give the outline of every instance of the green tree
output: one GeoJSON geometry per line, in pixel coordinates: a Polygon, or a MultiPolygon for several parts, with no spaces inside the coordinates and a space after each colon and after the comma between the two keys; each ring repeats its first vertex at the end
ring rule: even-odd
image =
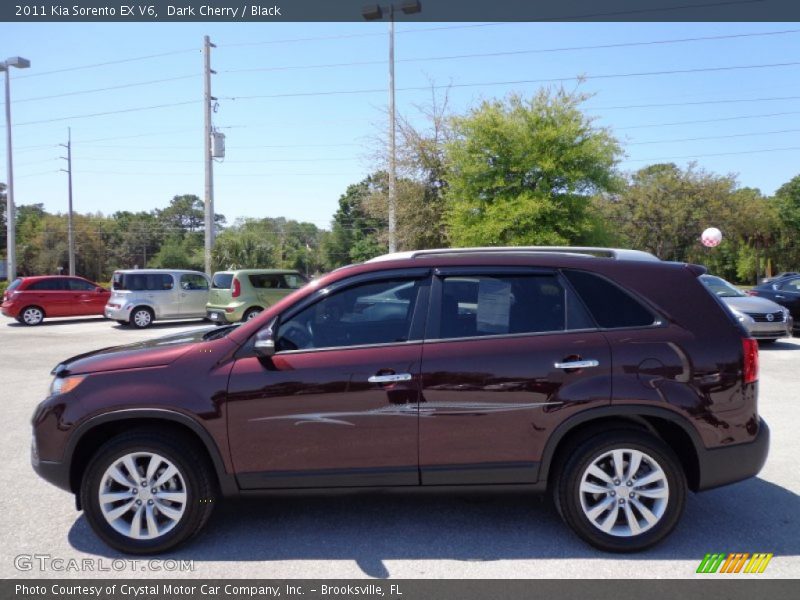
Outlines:
{"type": "Polygon", "coordinates": [[[774,271],[789,270],[796,270],[800,264],[800,175],[797,175],[783,185],[776,191],[774,201],[779,219],[779,231],[775,241],[777,253],[774,271]]]}
{"type": "Polygon", "coordinates": [[[379,233],[386,228],[388,224],[385,216],[374,215],[367,208],[367,203],[372,195],[381,190],[385,190],[387,174],[378,172],[371,175],[358,183],[349,185],[344,193],[339,199],[339,207],[334,215],[331,232],[325,241],[323,250],[325,269],[331,269],[351,263],[365,260],[386,252],[386,245],[379,237],[379,233]]]}
{"type": "Polygon", "coordinates": [[[454,245],[566,244],[584,241],[593,229],[587,210],[592,194],[614,190],[616,182],[614,167],[621,152],[617,142],[607,130],[597,127],[579,108],[588,96],[560,90],[542,90],[530,100],[514,94],[504,101],[485,102],[465,116],[453,119],[454,139],[446,146],[448,187],[446,191],[448,236],[454,245]]]}

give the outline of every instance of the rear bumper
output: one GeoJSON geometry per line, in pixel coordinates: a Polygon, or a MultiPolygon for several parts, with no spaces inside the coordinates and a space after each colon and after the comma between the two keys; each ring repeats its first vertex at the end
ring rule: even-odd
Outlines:
{"type": "Polygon", "coordinates": [[[698,453],[699,471],[699,481],[697,491],[701,491],[711,489],[740,481],[757,475],[765,463],[768,455],[770,440],[770,430],[764,419],[759,419],[759,428],[755,439],[751,442],[721,448],[709,449],[703,449],[698,453]]]}
{"type": "Polygon", "coordinates": [[[0,307],[0,312],[5,316],[13,318],[17,318],[19,314],[20,307],[14,304],[8,303],[3,303],[0,307]]]}
{"type": "Polygon", "coordinates": [[[221,323],[225,324],[237,322],[241,320],[241,315],[237,317],[236,313],[227,313],[223,310],[217,309],[207,309],[206,314],[206,318],[215,323],[221,323]]]}
{"type": "Polygon", "coordinates": [[[129,320],[130,316],[130,308],[125,309],[125,305],[115,308],[107,304],[104,308],[103,315],[108,319],[120,321],[120,320],[125,321],[129,320]]]}

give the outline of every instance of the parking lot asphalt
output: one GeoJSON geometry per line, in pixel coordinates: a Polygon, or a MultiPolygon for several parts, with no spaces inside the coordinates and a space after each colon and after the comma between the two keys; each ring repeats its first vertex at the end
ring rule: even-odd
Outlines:
{"type": "Polygon", "coordinates": [[[50,320],[31,329],[4,317],[0,322],[0,387],[2,400],[0,454],[4,462],[0,498],[0,577],[297,578],[642,578],[799,577],[800,569],[800,339],[785,340],[762,348],[759,410],[772,429],[772,445],[767,463],[758,478],[689,497],[686,511],[676,531],[657,548],[635,555],[609,555],[581,543],[563,524],[547,498],[519,494],[371,494],[279,498],[221,502],[201,536],[150,564],[145,558],[136,563],[103,545],[92,533],[82,513],[75,511],[73,497],[39,479],[29,465],[30,419],[35,406],[43,399],[51,379],[49,371],[62,359],[97,348],[139,341],[205,325],[199,321],[155,325],[147,330],[132,330],[101,319],[50,320]],[[695,571],[705,553],[768,552],[775,555],[762,575],[695,575],[695,571]]]}

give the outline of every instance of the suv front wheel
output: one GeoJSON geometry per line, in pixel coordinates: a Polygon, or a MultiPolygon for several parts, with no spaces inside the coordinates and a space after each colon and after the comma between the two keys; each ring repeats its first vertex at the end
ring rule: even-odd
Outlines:
{"type": "Polygon", "coordinates": [[[134,431],[111,439],[97,451],[86,469],[80,490],[81,502],[88,522],[97,535],[110,546],[125,553],[139,554],[164,552],[181,543],[199,531],[210,515],[215,497],[213,481],[208,463],[192,441],[177,436],[148,431],[134,431]]]}
{"type": "Polygon", "coordinates": [[[584,541],[601,550],[615,552],[636,552],[657,544],[674,529],[684,509],[686,493],[686,479],[680,463],[673,451],[657,438],[647,433],[633,430],[616,430],[603,433],[584,441],[572,449],[559,472],[554,490],[555,503],[564,520],[584,541]]]}

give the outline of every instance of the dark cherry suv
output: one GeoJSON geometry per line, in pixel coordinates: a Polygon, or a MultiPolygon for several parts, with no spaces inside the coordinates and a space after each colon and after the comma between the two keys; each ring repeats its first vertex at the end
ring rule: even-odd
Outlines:
{"type": "Polygon", "coordinates": [[[503,485],[516,490],[549,491],[566,523],[586,542],[607,551],[639,551],[668,536],[682,515],[687,491],[705,490],[755,476],[768,456],[769,429],[756,413],[758,345],[698,279],[704,267],[664,262],[641,252],[579,248],[491,248],[400,253],[337,270],[292,294],[247,323],[163,338],[74,357],[56,366],[50,395],[34,411],[32,461],[40,476],[75,495],[94,531],[112,547],[131,553],[164,552],[201,529],[218,498],[317,488],[405,488],[503,485]]]}

